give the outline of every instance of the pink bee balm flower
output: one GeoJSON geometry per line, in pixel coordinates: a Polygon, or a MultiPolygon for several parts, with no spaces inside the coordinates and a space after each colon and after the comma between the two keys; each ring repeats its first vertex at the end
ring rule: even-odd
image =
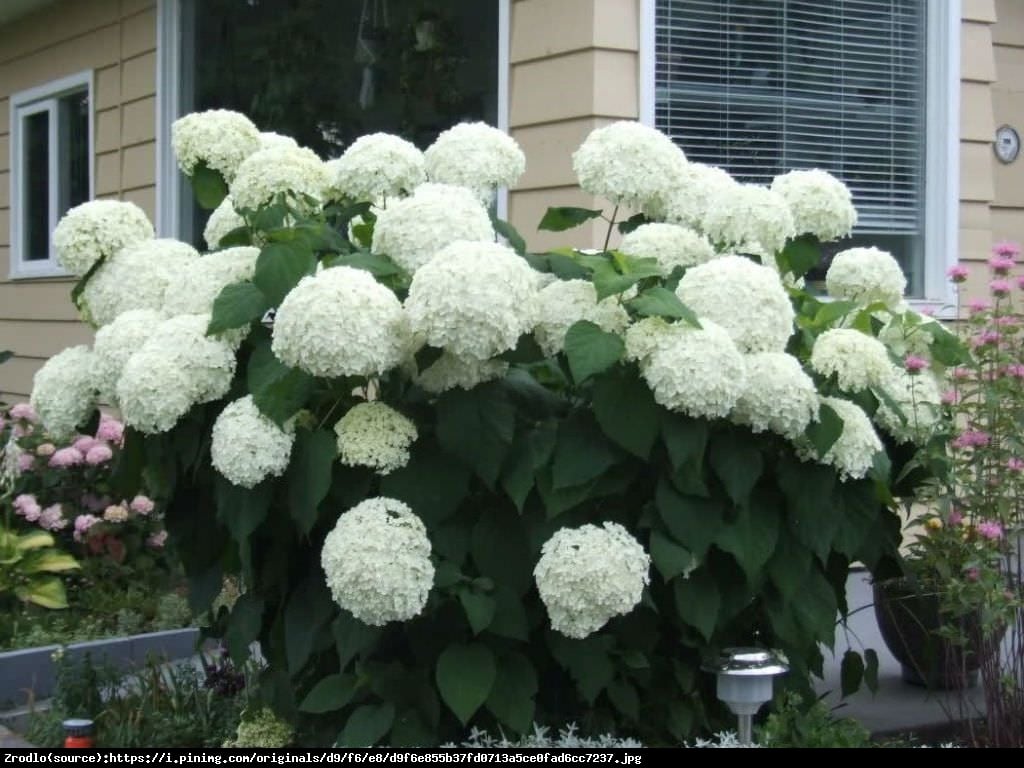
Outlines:
{"type": "Polygon", "coordinates": [[[1024,379],[1024,364],[1012,364],[1006,367],[1006,375],[1015,378],[1024,379]]]}
{"type": "Polygon", "coordinates": [[[17,464],[18,472],[21,473],[29,471],[34,467],[34,457],[28,453],[22,453],[17,458],[17,464]]]}
{"type": "Polygon", "coordinates": [[[962,513],[954,509],[949,514],[947,522],[951,526],[957,526],[961,524],[963,520],[963,516],[962,513]]]}
{"type": "Polygon", "coordinates": [[[929,305],[920,308],[920,314],[928,317],[932,317],[937,313],[937,308],[933,306],[929,305]]]}
{"type": "Polygon", "coordinates": [[[970,369],[963,367],[957,367],[952,370],[951,374],[954,379],[959,380],[966,380],[971,378],[972,373],[970,369]]]}
{"type": "Polygon", "coordinates": [[[1008,241],[1002,241],[993,245],[992,253],[996,255],[1013,259],[1020,254],[1021,250],[1019,244],[1008,241]]]}
{"type": "Polygon", "coordinates": [[[973,313],[978,313],[989,309],[989,304],[986,300],[978,298],[968,301],[968,309],[973,313]]]}
{"type": "Polygon", "coordinates": [[[904,360],[904,366],[907,371],[912,374],[918,373],[928,368],[929,364],[927,360],[921,357],[913,355],[908,355],[904,360]]]}
{"type": "Polygon", "coordinates": [[[1003,529],[999,523],[990,521],[980,522],[976,527],[976,530],[983,538],[994,541],[1003,538],[1003,529]]]}
{"type": "Polygon", "coordinates": [[[959,264],[948,269],[946,275],[953,283],[962,283],[966,281],[969,275],[969,270],[965,265],[959,264]]]}
{"type": "Polygon", "coordinates": [[[1017,279],[1017,285],[1019,289],[1024,290],[1024,276],[1019,276],[1017,279]]]}
{"type": "Polygon", "coordinates": [[[1015,327],[1019,321],[1017,317],[1010,315],[1007,315],[996,318],[995,321],[996,325],[1002,327],[1015,327]]]}
{"type": "Polygon", "coordinates": [[[999,332],[994,330],[986,330],[972,337],[971,342],[972,346],[976,348],[988,345],[994,345],[1000,340],[1001,336],[999,332]]]}
{"type": "Polygon", "coordinates": [[[1024,460],[1016,457],[1012,457],[1006,462],[1007,469],[1013,472],[1024,472],[1024,460]]]}
{"type": "Polygon", "coordinates": [[[151,499],[143,495],[137,495],[130,503],[130,509],[136,513],[142,515],[148,515],[154,510],[155,504],[151,499]]]}
{"type": "Polygon", "coordinates": [[[56,451],[56,447],[51,443],[43,443],[36,447],[36,455],[43,457],[48,457],[53,456],[56,451]]]}
{"type": "Polygon", "coordinates": [[[118,445],[122,444],[123,438],[124,426],[122,422],[107,416],[102,416],[97,431],[96,438],[100,440],[107,441],[118,445]]]}
{"type": "Polygon", "coordinates": [[[162,530],[149,536],[146,541],[147,545],[155,549],[159,549],[163,548],[169,535],[166,530],[162,530]]]}
{"type": "Polygon", "coordinates": [[[95,438],[88,436],[79,436],[72,444],[73,447],[84,455],[86,455],[98,442],[95,438]]]}
{"type": "Polygon", "coordinates": [[[76,516],[74,523],[74,531],[73,538],[77,541],[82,541],[83,535],[94,525],[100,521],[99,518],[91,514],[84,514],[76,516]]]}
{"type": "Polygon", "coordinates": [[[50,457],[49,466],[56,468],[64,468],[81,465],[84,460],[84,457],[81,452],[71,446],[57,451],[50,457]]]}
{"type": "Polygon", "coordinates": [[[112,458],[113,453],[110,447],[102,443],[98,443],[91,448],[86,454],[85,459],[86,463],[92,466],[97,466],[107,462],[112,458]]]}
{"type": "Polygon", "coordinates": [[[941,396],[941,400],[942,404],[947,405],[955,405],[958,401],[958,393],[954,390],[948,390],[943,392],[941,396]]]}
{"type": "Polygon", "coordinates": [[[43,510],[39,504],[33,504],[31,505],[26,505],[23,509],[23,515],[26,521],[30,522],[34,522],[38,521],[43,510]]]}
{"type": "Polygon", "coordinates": [[[1007,275],[1014,266],[1016,262],[1011,258],[997,255],[989,259],[988,265],[994,273],[998,275],[1007,275]]]}
{"type": "Polygon", "coordinates": [[[1009,281],[1004,279],[999,279],[989,282],[989,289],[994,296],[1001,297],[1008,296],[1011,291],[1011,285],[1009,281]]]}
{"type": "Polygon", "coordinates": [[[975,430],[967,430],[962,433],[953,441],[952,445],[956,448],[961,448],[982,447],[988,444],[990,440],[990,436],[986,432],[975,430]]]}
{"type": "Polygon", "coordinates": [[[38,417],[33,407],[28,403],[23,402],[14,405],[9,412],[9,416],[16,420],[21,420],[35,423],[38,417]]]}
{"type": "Polygon", "coordinates": [[[60,530],[67,526],[68,521],[64,519],[61,506],[60,504],[54,504],[41,512],[38,522],[41,527],[47,530],[52,531],[60,530]]]}

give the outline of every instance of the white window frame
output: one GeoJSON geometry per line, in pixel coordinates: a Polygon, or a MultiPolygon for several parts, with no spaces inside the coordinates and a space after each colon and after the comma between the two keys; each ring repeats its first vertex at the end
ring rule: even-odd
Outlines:
{"type": "MultiPolygon", "coordinates": [[[[961,0],[928,0],[926,52],[926,97],[925,222],[924,229],[925,260],[922,297],[909,301],[916,310],[927,309],[942,317],[954,317],[956,310],[956,293],[946,277],[946,270],[958,262],[959,194],[959,141],[961,0]]],[[[641,0],[639,66],[639,121],[651,126],[655,125],[656,0],[641,0]]]]}
{"type": "MultiPolygon", "coordinates": [[[[158,0],[157,17],[157,40],[156,179],[157,234],[161,237],[180,237],[182,227],[182,178],[178,170],[171,143],[171,124],[182,112],[180,79],[182,51],[182,16],[180,0],[158,0]]],[[[512,0],[496,0],[498,7],[497,127],[504,132],[509,133],[510,23],[512,0]]],[[[509,189],[503,187],[498,190],[496,202],[497,214],[500,218],[508,218],[509,189]]]]}
{"type": "Polygon", "coordinates": [[[94,70],[86,70],[10,95],[10,279],[23,279],[45,277],[63,277],[69,274],[57,264],[52,240],[49,244],[47,259],[29,260],[25,252],[24,233],[24,217],[27,212],[24,191],[25,176],[23,147],[24,141],[23,120],[31,115],[46,111],[49,115],[49,140],[48,173],[49,177],[48,230],[52,232],[58,221],[60,148],[59,141],[58,100],[66,95],[85,90],[88,98],[88,134],[87,145],[89,186],[88,195],[91,200],[94,194],[95,173],[94,134],[94,70]]]}

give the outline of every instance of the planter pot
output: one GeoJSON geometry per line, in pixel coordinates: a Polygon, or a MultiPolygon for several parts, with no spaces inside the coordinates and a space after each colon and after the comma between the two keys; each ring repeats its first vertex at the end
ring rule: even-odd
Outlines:
{"type": "MultiPolygon", "coordinates": [[[[198,628],[187,628],[65,645],[64,651],[71,659],[78,659],[88,654],[94,662],[126,670],[143,665],[150,655],[171,660],[190,656],[197,652],[199,633],[198,628]]],[[[53,693],[55,676],[52,655],[61,646],[51,645],[0,653],[0,704],[6,709],[22,704],[29,700],[38,700],[50,697],[53,693]]]]}
{"type": "MultiPolygon", "coordinates": [[[[938,596],[918,593],[905,582],[896,580],[873,583],[875,613],[881,635],[891,653],[901,665],[903,680],[911,684],[944,690],[972,687],[977,683],[981,658],[977,643],[970,642],[965,645],[954,644],[935,634],[941,625],[938,596]]],[[[963,629],[968,638],[978,637],[978,621],[965,618],[963,629]]]]}

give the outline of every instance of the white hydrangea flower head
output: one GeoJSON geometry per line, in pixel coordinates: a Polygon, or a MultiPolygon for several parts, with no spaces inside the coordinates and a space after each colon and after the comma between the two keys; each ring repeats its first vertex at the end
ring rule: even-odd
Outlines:
{"type": "Polygon", "coordinates": [[[252,122],[242,114],[228,110],[208,110],[187,115],[172,123],[172,145],[179,167],[188,176],[192,175],[197,165],[202,164],[220,173],[227,182],[231,183],[243,161],[252,154],[260,150],[261,145],[260,132],[252,122]]]}
{"type": "Polygon", "coordinates": [[[388,207],[378,212],[371,248],[373,253],[386,255],[409,273],[413,273],[433,258],[443,248],[458,240],[477,241],[494,241],[495,235],[488,212],[471,191],[460,187],[427,182],[421,185],[409,197],[389,203],[388,207]]]}
{"type": "Polygon", "coordinates": [[[638,360],[642,374],[658,403],[669,409],[700,418],[725,418],[745,391],[747,372],[745,360],[726,330],[711,320],[700,318],[702,330],[683,323],[667,324],[639,323],[627,330],[627,354],[638,360]]]}
{"type": "Polygon", "coordinates": [[[599,302],[596,290],[592,282],[584,280],[555,280],[544,286],[537,294],[537,321],[533,335],[546,356],[553,356],[563,351],[566,333],[572,325],[579,321],[584,320],[594,323],[607,332],[623,335],[630,322],[629,315],[619,302],[619,296],[607,297],[599,302]]]}
{"type": "Polygon", "coordinates": [[[162,322],[139,349],[127,360],[116,388],[117,399],[125,423],[145,433],[157,433],[169,431],[192,406],[222,398],[228,391],[235,373],[236,361],[233,345],[205,334],[210,321],[210,314],[191,314],[173,317],[162,322]]]}
{"type": "Polygon", "coordinates": [[[120,313],[115,320],[99,329],[96,334],[93,349],[97,387],[100,398],[108,402],[116,402],[116,385],[129,358],[146,343],[157,327],[165,318],[160,311],[148,309],[138,309],[120,313]]]}
{"type": "Polygon", "coordinates": [[[204,229],[203,236],[209,250],[214,251],[221,250],[220,242],[222,238],[231,232],[246,225],[245,219],[234,209],[232,198],[229,194],[211,214],[204,229]]]}
{"type": "Polygon", "coordinates": [[[662,210],[652,209],[644,211],[648,216],[684,226],[701,232],[710,200],[734,190],[740,186],[725,170],[715,166],[710,166],[699,163],[688,163],[682,168],[679,177],[675,179],[668,193],[662,210]]]}
{"type": "Polygon", "coordinates": [[[328,170],[323,161],[311,150],[304,148],[279,147],[257,151],[244,160],[229,188],[233,204],[237,210],[254,210],[269,203],[280,194],[290,195],[290,202],[298,209],[305,210],[309,207],[303,197],[307,196],[317,201],[317,205],[327,199],[331,181],[328,170]]]}
{"type": "Polygon", "coordinates": [[[586,192],[606,199],[616,204],[644,210],[663,210],[672,187],[687,164],[685,154],[670,138],[660,131],[633,121],[619,121],[592,131],[573,155],[573,168],[581,186],[586,192]]]}
{"type": "Polygon", "coordinates": [[[797,235],[811,233],[824,243],[849,236],[857,222],[857,213],[852,201],[852,196],[846,185],[827,172],[819,169],[796,170],[776,176],[770,188],[781,195],[789,205],[797,235]]]}
{"type": "Polygon", "coordinates": [[[326,269],[313,276],[304,277],[284,299],[277,311],[273,329],[272,352],[284,363],[316,376],[330,377],[379,375],[399,365],[409,354],[411,343],[408,323],[400,303],[392,291],[377,282],[369,272],[342,266],[326,269]]]}
{"type": "Polygon", "coordinates": [[[422,613],[434,579],[434,568],[430,560],[431,547],[423,521],[403,502],[384,497],[367,499],[341,515],[334,529],[327,535],[321,554],[321,563],[334,600],[357,619],[371,626],[382,626],[393,621],[406,621],[422,613]]]}
{"type": "Polygon", "coordinates": [[[866,413],[857,405],[843,398],[820,397],[820,405],[829,405],[843,421],[843,429],[841,435],[823,457],[816,457],[814,449],[805,446],[801,453],[806,457],[815,458],[820,462],[835,467],[843,480],[863,478],[873,466],[875,455],[883,449],[883,445],[866,413]]]}
{"type": "Polygon", "coordinates": [[[649,582],[650,558],[641,545],[624,527],[616,523],[606,522],[601,527],[588,523],[580,528],[560,528],[543,546],[534,574],[540,596],[547,609],[552,628],[567,637],[581,639],[600,629],[612,618],[629,613],[640,602],[644,588],[649,582]]]}
{"type": "Polygon", "coordinates": [[[726,329],[740,350],[746,353],[783,351],[793,331],[795,313],[788,295],[775,271],[741,256],[727,255],[688,269],[675,290],[681,301],[702,317],[706,317],[726,329]]]}
{"type": "Polygon", "coordinates": [[[96,406],[97,390],[95,359],[88,347],[81,345],[68,348],[50,358],[34,375],[30,402],[46,432],[56,439],[63,439],[73,434],[78,426],[86,420],[96,406]]]}
{"type": "Polygon", "coordinates": [[[532,330],[536,317],[536,272],[510,249],[497,243],[460,241],[445,247],[413,276],[405,306],[413,333],[431,346],[448,350],[457,356],[485,360],[514,348],[522,335],[532,330]]]}
{"type": "Polygon", "coordinates": [[[289,149],[294,149],[299,148],[298,143],[291,137],[269,131],[264,131],[259,133],[259,150],[284,148],[289,149]]]}
{"type": "Polygon", "coordinates": [[[736,186],[719,189],[708,201],[707,209],[702,226],[703,231],[718,248],[736,252],[756,252],[759,248],[770,254],[776,253],[797,233],[789,207],[782,195],[765,187],[752,184],[741,184],[736,186]]]}
{"type": "Polygon", "coordinates": [[[731,418],[737,423],[750,426],[755,433],[770,431],[792,440],[801,437],[818,412],[818,394],[813,381],[805,372],[796,358],[784,352],[762,352],[746,356],[747,379],[745,389],[733,408],[731,418]]]}
{"type": "Polygon", "coordinates": [[[446,391],[457,388],[469,390],[482,383],[504,377],[509,368],[509,363],[499,360],[479,360],[471,358],[460,358],[445,350],[437,360],[416,376],[416,383],[425,391],[432,394],[440,394],[446,391]]]}
{"type": "Polygon", "coordinates": [[[214,422],[210,450],[212,463],[215,469],[232,484],[246,488],[253,488],[268,477],[282,475],[288,467],[295,437],[292,426],[287,423],[284,430],[261,413],[250,394],[227,405],[214,422]]]}
{"type": "Polygon", "coordinates": [[[617,250],[630,256],[656,259],[665,276],[670,274],[675,267],[689,267],[707,262],[715,258],[716,254],[708,239],[692,229],[678,225],[665,223],[648,223],[640,226],[623,237],[617,250]]]}
{"type": "Polygon", "coordinates": [[[856,392],[881,385],[889,376],[894,366],[883,343],[872,337],[857,330],[840,328],[827,330],[816,339],[811,353],[810,364],[813,370],[825,377],[836,376],[838,386],[844,391],[856,392]]]}
{"type": "Polygon", "coordinates": [[[101,265],[86,284],[81,296],[84,307],[93,323],[102,326],[114,321],[122,312],[141,309],[160,310],[163,306],[165,293],[169,284],[190,271],[199,258],[198,252],[188,244],[172,239],[153,239],[128,246],[116,253],[101,265]]]}
{"type": "Polygon", "coordinates": [[[899,408],[900,413],[891,407],[888,401],[882,400],[874,416],[875,422],[901,443],[924,443],[930,438],[941,416],[941,396],[940,387],[934,375],[927,371],[911,374],[903,368],[893,366],[888,377],[879,386],[899,408]]]}
{"type": "Polygon", "coordinates": [[[426,180],[424,155],[415,145],[397,136],[385,133],[375,133],[359,137],[338,159],[328,162],[332,186],[332,198],[375,202],[407,195],[426,180]]]}
{"type": "Polygon", "coordinates": [[[836,254],[826,274],[826,290],[834,298],[853,301],[864,306],[881,301],[892,308],[902,301],[907,284],[906,278],[899,264],[891,254],[874,247],[847,249],[836,254]]]}
{"type": "Polygon", "coordinates": [[[483,122],[459,123],[443,132],[425,152],[426,172],[431,181],[469,188],[481,200],[488,204],[497,186],[514,186],[525,169],[526,161],[525,156],[517,142],[504,132],[483,122]]]}
{"type": "Polygon", "coordinates": [[[188,270],[177,272],[168,283],[164,295],[163,310],[168,316],[210,313],[216,299],[225,286],[252,279],[260,249],[249,246],[239,246],[225,249],[205,256],[193,262],[188,270]]]}
{"type": "Polygon", "coordinates": [[[63,216],[54,229],[52,239],[58,262],[64,269],[79,277],[83,277],[100,258],[108,258],[123,248],[154,237],[154,228],[140,207],[132,203],[112,200],[94,200],[73,207],[63,216]]]}
{"type": "Polygon", "coordinates": [[[341,463],[350,466],[364,466],[373,469],[380,475],[385,475],[406,465],[409,459],[409,448],[419,435],[414,422],[386,404],[379,402],[367,402],[355,405],[334,425],[341,463]]]}

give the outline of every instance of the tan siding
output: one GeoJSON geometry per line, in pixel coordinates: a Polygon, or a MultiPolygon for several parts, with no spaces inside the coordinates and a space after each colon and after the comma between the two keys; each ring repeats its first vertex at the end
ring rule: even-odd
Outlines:
{"type": "MultiPolygon", "coordinates": [[[[1012,125],[1024,136],[1024,4],[1018,0],[996,0],[995,7],[997,20],[992,29],[997,78],[992,87],[994,127],[1004,124],[1012,125]]],[[[1024,240],[1024,181],[1021,177],[1024,172],[1024,154],[1010,165],[1003,165],[991,154],[989,163],[993,169],[994,196],[991,205],[991,220],[988,244],[1003,239],[1024,240]]]]}
{"type": "MultiPolygon", "coordinates": [[[[63,0],[0,30],[0,172],[8,166],[9,94],[84,70],[94,70],[95,151],[94,180],[97,197],[118,197],[136,202],[152,217],[155,212],[155,88],[156,0],[63,0]]],[[[32,375],[44,359],[68,345],[91,342],[92,331],[80,322],[69,298],[70,280],[9,280],[9,176],[0,173],[0,349],[13,349],[18,356],[0,368],[0,392],[25,394],[30,387],[32,375]]]]}
{"type": "Polygon", "coordinates": [[[994,23],[996,20],[995,0],[962,0],[962,18],[965,20],[976,21],[988,23],[994,23]]]}

